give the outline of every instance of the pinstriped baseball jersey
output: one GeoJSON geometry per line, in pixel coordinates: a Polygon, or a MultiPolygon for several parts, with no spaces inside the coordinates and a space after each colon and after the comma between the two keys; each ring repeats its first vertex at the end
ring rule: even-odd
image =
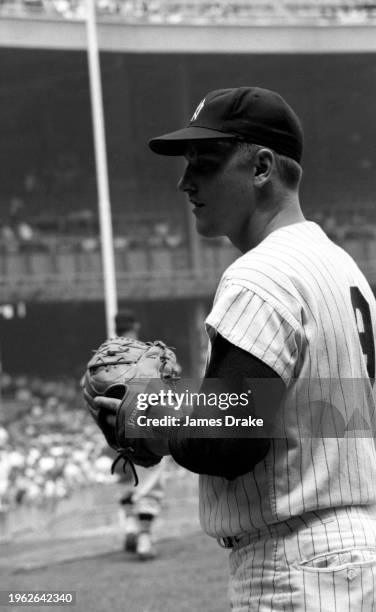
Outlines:
{"type": "Polygon", "coordinates": [[[374,397],[370,380],[375,377],[375,358],[376,302],[367,281],[351,257],[328,238],[317,224],[307,221],[280,228],[268,235],[262,242],[231,265],[224,273],[215,296],[213,307],[205,323],[211,343],[218,332],[230,342],[260,359],[277,372],[287,385],[282,411],[283,431],[274,437],[266,458],[251,472],[232,481],[207,475],[200,475],[200,518],[204,530],[213,537],[232,536],[253,531],[307,512],[332,507],[374,504],[376,500],[376,456],[373,432],[374,397]],[[334,425],[328,432],[323,425],[319,436],[309,435],[319,424],[324,412],[334,425]],[[353,432],[360,429],[366,431],[362,436],[353,432]]]}

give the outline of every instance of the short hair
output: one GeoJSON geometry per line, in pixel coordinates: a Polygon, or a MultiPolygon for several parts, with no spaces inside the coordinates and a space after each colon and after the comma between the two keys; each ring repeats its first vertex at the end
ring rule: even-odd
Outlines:
{"type": "MultiPolygon", "coordinates": [[[[279,177],[282,183],[287,187],[291,189],[296,189],[299,185],[302,175],[302,168],[298,162],[291,158],[278,153],[272,149],[269,149],[273,152],[279,177]]],[[[263,148],[270,148],[257,144],[245,142],[241,142],[237,144],[244,152],[249,159],[253,159],[254,155],[263,148]]]]}
{"type": "Polygon", "coordinates": [[[276,168],[281,181],[288,189],[296,189],[299,185],[302,175],[302,168],[298,162],[291,158],[276,152],[272,148],[238,139],[219,139],[214,141],[216,149],[225,157],[232,154],[236,151],[240,151],[246,164],[252,161],[256,153],[263,148],[267,148],[273,152],[276,164],[276,168]]]}
{"type": "Polygon", "coordinates": [[[294,189],[298,187],[300,183],[302,176],[302,168],[299,163],[291,158],[284,155],[278,154],[274,152],[275,154],[276,165],[282,182],[290,189],[294,189]]]}

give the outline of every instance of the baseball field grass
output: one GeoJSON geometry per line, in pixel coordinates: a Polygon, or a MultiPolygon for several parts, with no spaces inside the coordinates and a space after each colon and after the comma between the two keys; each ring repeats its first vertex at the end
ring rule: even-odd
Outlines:
{"type": "MultiPolygon", "coordinates": [[[[157,559],[147,562],[136,561],[131,553],[123,553],[119,540],[109,539],[106,552],[100,552],[103,548],[91,538],[79,543],[72,541],[30,543],[28,549],[21,545],[15,546],[6,545],[2,547],[0,590],[14,591],[59,590],[76,591],[76,605],[58,606],[59,610],[67,609],[77,612],[218,612],[228,610],[226,598],[227,578],[227,551],[220,548],[215,541],[198,532],[189,535],[159,540],[159,555],[157,559]],[[47,564],[42,560],[46,558],[46,547],[50,547],[47,564]]],[[[57,609],[50,606],[33,606],[31,610],[38,611],[57,609]]]]}

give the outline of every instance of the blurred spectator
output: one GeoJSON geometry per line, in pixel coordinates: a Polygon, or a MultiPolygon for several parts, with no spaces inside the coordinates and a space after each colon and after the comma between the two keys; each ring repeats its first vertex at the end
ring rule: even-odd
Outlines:
{"type": "Polygon", "coordinates": [[[5,505],[5,501],[7,492],[9,479],[10,465],[8,460],[7,443],[8,439],[8,435],[6,431],[3,427],[0,427],[0,509],[5,505]]]}
{"type": "Polygon", "coordinates": [[[25,175],[24,180],[24,191],[29,194],[30,194],[35,191],[38,181],[36,173],[34,171],[30,171],[25,175]]]}
{"type": "MultiPolygon", "coordinates": [[[[347,25],[367,22],[375,17],[376,7],[374,3],[360,3],[355,0],[332,3],[310,1],[262,0],[245,2],[240,0],[229,3],[224,0],[209,0],[203,3],[194,3],[183,0],[177,0],[173,3],[167,0],[96,0],[98,16],[117,15],[125,21],[134,21],[175,24],[184,23],[219,23],[228,24],[249,22],[254,23],[297,23],[308,20],[321,25],[335,23],[347,25]]],[[[72,19],[85,19],[85,2],[81,0],[22,0],[3,0],[0,7],[3,13],[16,13],[20,14],[29,12],[53,12],[63,18],[72,19]]]]}
{"type": "Polygon", "coordinates": [[[99,242],[97,238],[93,237],[89,237],[81,240],[81,246],[82,250],[86,252],[90,252],[98,250],[99,246],[99,242]]]}
{"type": "Polygon", "coordinates": [[[107,455],[107,447],[100,432],[81,404],[81,393],[75,380],[71,379],[60,381],[44,381],[38,378],[32,379],[25,376],[11,377],[5,374],[2,378],[2,390],[5,398],[11,398],[21,407],[17,411],[12,401],[10,413],[4,415],[7,429],[0,427],[0,502],[4,505],[35,504],[42,505],[46,499],[52,502],[69,495],[80,487],[96,482],[107,483],[118,479],[110,474],[111,459],[107,455]]]}
{"type": "Polygon", "coordinates": [[[114,236],[113,241],[114,249],[117,250],[125,250],[129,248],[131,244],[131,240],[128,238],[124,236],[114,236]]]}
{"type": "Polygon", "coordinates": [[[9,221],[12,228],[16,228],[24,213],[24,202],[19,196],[15,196],[11,198],[9,206],[9,221]]]}
{"type": "Polygon", "coordinates": [[[336,240],[338,228],[338,223],[336,218],[334,214],[329,214],[323,218],[322,222],[322,226],[324,230],[328,236],[331,240],[336,240]]]}
{"type": "Polygon", "coordinates": [[[147,242],[148,246],[153,248],[157,247],[165,247],[174,248],[181,245],[183,241],[182,235],[179,231],[175,231],[171,230],[170,224],[165,221],[156,221],[152,226],[147,242]]]}
{"type": "Polygon", "coordinates": [[[23,221],[20,221],[17,226],[17,234],[20,241],[21,245],[27,246],[32,244],[34,239],[34,231],[31,226],[27,222],[23,221]]]}
{"type": "Polygon", "coordinates": [[[5,252],[18,252],[18,240],[16,235],[13,229],[8,225],[2,225],[0,228],[0,244],[3,248],[5,252]]]}

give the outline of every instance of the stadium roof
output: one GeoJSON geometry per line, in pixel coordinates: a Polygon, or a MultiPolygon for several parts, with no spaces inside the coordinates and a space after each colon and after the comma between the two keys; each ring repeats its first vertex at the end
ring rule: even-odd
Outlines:
{"type": "MultiPolygon", "coordinates": [[[[151,53],[287,53],[319,53],[376,52],[376,26],[368,23],[356,25],[341,25],[337,24],[320,27],[316,25],[189,25],[179,24],[174,26],[163,24],[122,23],[118,21],[103,22],[99,23],[99,43],[101,50],[118,52],[151,53]]],[[[0,46],[11,48],[59,49],[82,50],[86,48],[86,32],[84,22],[75,20],[61,20],[37,17],[22,19],[3,15],[0,21],[0,46]]]]}

